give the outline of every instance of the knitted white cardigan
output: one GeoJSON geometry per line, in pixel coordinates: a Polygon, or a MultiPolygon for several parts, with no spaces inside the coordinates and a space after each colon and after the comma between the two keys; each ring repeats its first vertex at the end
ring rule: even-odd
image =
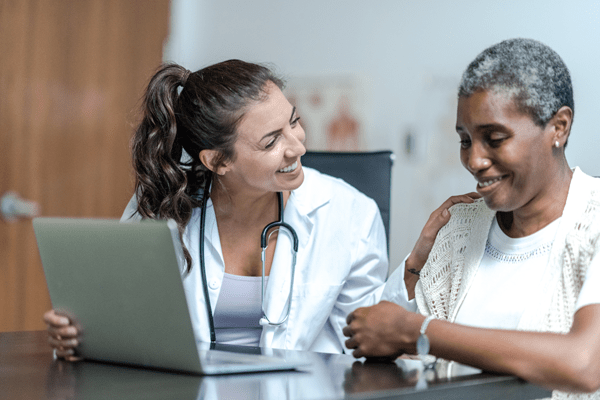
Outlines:
{"type": "MultiPolygon", "coordinates": [[[[550,254],[549,265],[543,276],[535,297],[537,301],[528,304],[516,329],[532,331],[568,332],[572,324],[578,297],[586,276],[587,268],[593,258],[600,256],[600,180],[584,174],[579,168],[575,168],[564,210],[550,254]]],[[[415,289],[416,302],[421,313],[427,315],[433,314],[436,318],[453,322],[464,299],[469,290],[484,253],[487,238],[495,212],[489,209],[481,199],[472,204],[458,204],[451,208],[451,219],[439,232],[427,262],[421,272],[420,279],[415,289]]],[[[600,391],[590,395],[576,395],[554,391],[552,399],[571,399],[600,398],[600,391]]]]}

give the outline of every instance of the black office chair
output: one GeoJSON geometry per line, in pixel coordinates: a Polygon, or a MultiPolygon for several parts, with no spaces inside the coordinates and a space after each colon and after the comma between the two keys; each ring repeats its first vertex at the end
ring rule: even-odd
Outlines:
{"type": "Polygon", "coordinates": [[[302,158],[302,164],[329,175],[340,178],[356,188],[363,193],[375,200],[381,213],[386,233],[388,252],[389,254],[389,230],[391,186],[391,168],[393,164],[394,156],[391,151],[363,152],[328,152],[308,151],[302,158]]]}

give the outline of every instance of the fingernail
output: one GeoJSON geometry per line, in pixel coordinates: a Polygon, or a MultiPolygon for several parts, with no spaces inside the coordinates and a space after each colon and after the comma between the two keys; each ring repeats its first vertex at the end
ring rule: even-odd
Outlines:
{"type": "Polygon", "coordinates": [[[447,209],[444,209],[442,213],[443,216],[446,217],[447,217],[449,213],[447,209]]]}

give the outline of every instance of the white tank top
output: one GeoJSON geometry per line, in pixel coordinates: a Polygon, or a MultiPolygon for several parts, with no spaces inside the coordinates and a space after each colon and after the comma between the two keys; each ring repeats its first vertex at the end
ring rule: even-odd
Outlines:
{"type": "MultiPolygon", "coordinates": [[[[261,277],[245,276],[234,275],[225,273],[215,309],[214,319],[216,338],[217,342],[229,344],[258,346],[263,327],[258,323],[262,316],[261,303],[261,277]]],[[[269,278],[265,277],[265,288],[269,278]]]]}

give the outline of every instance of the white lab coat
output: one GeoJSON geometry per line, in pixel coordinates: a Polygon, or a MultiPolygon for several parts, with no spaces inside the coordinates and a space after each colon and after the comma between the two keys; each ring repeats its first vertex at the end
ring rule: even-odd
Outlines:
{"type": "MultiPolygon", "coordinates": [[[[299,245],[289,319],[282,326],[264,326],[259,345],[265,347],[339,353],[345,351],[343,329],[347,315],[357,308],[371,305],[379,301],[388,270],[385,230],[375,202],[341,180],[304,167],[304,183],[290,194],[284,212],[284,221],[293,227],[298,235],[299,245]]],[[[195,208],[184,234],[183,240],[191,255],[193,262],[191,273],[181,274],[196,338],[199,342],[211,342],[199,262],[199,246],[200,208],[195,208]]],[[[272,321],[282,319],[287,308],[292,261],[292,242],[284,229],[279,235],[265,295],[265,306],[268,318],[272,321]]],[[[207,205],[205,232],[205,262],[211,307],[214,313],[224,275],[225,267],[214,209],[209,198],[207,205]]],[[[123,219],[127,219],[134,213],[136,205],[134,197],[124,212],[123,219]]]]}

